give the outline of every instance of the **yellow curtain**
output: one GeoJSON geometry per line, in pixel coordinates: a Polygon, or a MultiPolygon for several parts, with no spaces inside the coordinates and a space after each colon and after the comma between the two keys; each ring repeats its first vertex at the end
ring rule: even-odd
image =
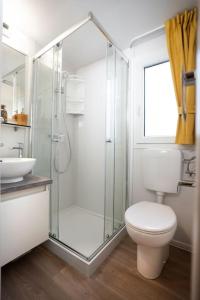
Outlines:
{"type": "MultiPolygon", "coordinates": [[[[189,86],[185,87],[185,93],[183,93],[182,80],[182,73],[185,72],[194,71],[196,66],[196,42],[197,20],[197,11],[195,7],[194,9],[184,12],[169,20],[165,21],[165,27],[167,42],[169,56],[174,86],[178,109],[178,120],[176,136],[176,144],[195,144],[195,86],[189,86]],[[185,108],[186,114],[184,118],[183,109],[184,109],[182,104],[183,94],[185,94],[185,102],[186,106],[185,108]]],[[[170,123],[170,117],[169,120],[170,123]]]]}

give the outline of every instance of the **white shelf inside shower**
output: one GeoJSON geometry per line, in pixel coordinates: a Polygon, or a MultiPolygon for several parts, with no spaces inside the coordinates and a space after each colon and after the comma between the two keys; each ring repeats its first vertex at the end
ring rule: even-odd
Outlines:
{"type": "Polygon", "coordinates": [[[66,93],[66,113],[68,114],[79,115],[83,115],[85,112],[85,81],[81,78],[76,75],[71,75],[67,78],[66,93]]]}
{"type": "Polygon", "coordinates": [[[71,98],[67,98],[66,107],[66,113],[69,114],[74,114],[83,115],[85,112],[85,101],[83,100],[71,100],[71,98]]]}

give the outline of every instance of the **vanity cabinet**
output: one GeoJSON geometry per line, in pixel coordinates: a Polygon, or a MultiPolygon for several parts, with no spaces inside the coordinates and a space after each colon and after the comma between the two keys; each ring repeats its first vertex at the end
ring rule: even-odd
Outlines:
{"type": "Polygon", "coordinates": [[[8,194],[7,198],[0,202],[0,266],[4,265],[30,250],[48,239],[49,229],[49,191],[47,186],[39,186],[41,187],[32,188],[24,191],[20,191],[8,194]]]}

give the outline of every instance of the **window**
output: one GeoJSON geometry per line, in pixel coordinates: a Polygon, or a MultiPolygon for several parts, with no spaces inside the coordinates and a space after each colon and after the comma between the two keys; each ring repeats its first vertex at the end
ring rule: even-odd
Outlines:
{"type": "Polygon", "coordinates": [[[158,64],[144,68],[144,137],[174,137],[176,133],[177,117],[178,117],[177,110],[176,100],[174,90],[169,61],[158,64]]]}

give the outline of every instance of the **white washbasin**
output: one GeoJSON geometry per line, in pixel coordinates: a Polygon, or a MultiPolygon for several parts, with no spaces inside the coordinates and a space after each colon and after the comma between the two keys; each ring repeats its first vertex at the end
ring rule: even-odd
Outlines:
{"type": "Polygon", "coordinates": [[[23,176],[24,176],[29,173],[32,169],[36,161],[36,159],[34,158],[0,158],[0,182],[3,183],[11,183],[21,181],[23,180],[23,176]]]}

